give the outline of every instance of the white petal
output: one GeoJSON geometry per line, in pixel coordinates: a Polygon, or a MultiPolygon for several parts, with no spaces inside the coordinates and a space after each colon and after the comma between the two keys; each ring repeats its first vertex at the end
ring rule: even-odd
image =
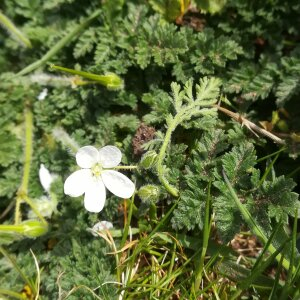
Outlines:
{"type": "Polygon", "coordinates": [[[134,193],[135,187],[134,183],[124,175],[119,172],[112,170],[106,170],[101,173],[101,175],[102,179],[107,189],[115,195],[119,197],[124,198],[126,199],[131,197],[134,193]]]}
{"type": "Polygon", "coordinates": [[[50,188],[50,186],[53,180],[53,176],[51,175],[49,171],[44,165],[45,164],[41,164],[40,166],[39,173],[39,177],[42,187],[43,185],[44,190],[48,192],[50,188]]]}
{"type": "Polygon", "coordinates": [[[76,197],[80,196],[85,192],[88,187],[88,182],[92,180],[92,174],[90,169],[82,169],[77,171],[76,171],[69,176],[66,180],[64,184],[64,193],[72,197],[76,197]]]}
{"type": "Polygon", "coordinates": [[[81,148],[80,148],[76,154],[76,159],[78,166],[80,166],[82,168],[90,168],[94,165],[99,161],[99,153],[97,149],[95,147],[91,146],[85,146],[81,148]]]}
{"type": "Polygon", "coordinates": [[[39,101],[43,101],[46,97],[48,93],[48,89],[46,88],[44,88],[40,94],[39,94],[37,98],[39,101]]]}
{"type": "Polygon", "coordinates": [[[98,231],[106,230],[111,229],[113,228],[113,224],[111,222],[107,221],[101,221],[97,223],[93,226],[93,230],[98,231]]]}
{"type": "Polygon", "coordinates": [[[105,168],[111,168],[117,166],[121,162],[122,154],[120,150],[117,147],[113,146],[105,146],[99,150],[99,154],[100,160],[101,165],[105,168]]]}
{"type": "Polygon", "coordinates": [[[96,213],[100,212],[103,208],[105,203],[106,195],[105,187],[101,179],[97,179],[93,178],[93,179],[90,183],[88,188],[85,193],[84,201],[84,205],[86,209],[90,212],[94,212],[96,213]]]}

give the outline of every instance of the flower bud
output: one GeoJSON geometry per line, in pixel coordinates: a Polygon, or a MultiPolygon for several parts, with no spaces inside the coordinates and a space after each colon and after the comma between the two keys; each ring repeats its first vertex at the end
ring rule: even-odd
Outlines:
{"type": "Polygon", "coordinates": [[[21,223],[22,227],[23,227],[22,234],[26,236],[26,237],[33,238],[43,235],[48,231],[48,225],[37,220],[28,220],[21,223]]]}
{"type": "Polygon", "coordinates": [[[142,156],[140,163],[140,166],[146,169],[148,169],[152,167],[156,164],[157,160],[157,156],[158,156],[156,152],[152,150],[147,152],[142,156]]]}
{"type": "Polygon", "coordinates": [[[124,83],[122,79],[117,75],[113,73],[108,73],[104,75],[103,75],[101,80],[102,84],[106,86],[109,90],[119,90],[124,88],[124,83]]]}
{"type": "Polygon", "coordinates": [[[138,196],[140,197],[142,201],[149,201],[154,203],[158,201],[160,193],[160,189],[158,186],[149,184],[150,185],[146,185],[140,188],[138,192],[138,196]]]}

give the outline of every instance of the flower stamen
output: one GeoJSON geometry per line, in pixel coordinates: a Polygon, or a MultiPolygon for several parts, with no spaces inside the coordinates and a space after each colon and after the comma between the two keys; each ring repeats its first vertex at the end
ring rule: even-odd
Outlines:
{"type": "Polygon", "coordinates": [[[96,178],[100,177],[102,170],[103,169],[101,165],[99,164],[95,164],[97,165],[94,165],[91,169],[93,176],[98,177],[96,178]]]}

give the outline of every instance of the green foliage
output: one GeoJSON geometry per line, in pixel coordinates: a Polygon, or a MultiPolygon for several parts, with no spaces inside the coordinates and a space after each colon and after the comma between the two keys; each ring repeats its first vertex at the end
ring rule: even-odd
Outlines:
{"type": "Polygon", "coordinates": [[[235,186],[240,186],[243,188],[247,188],[249,183],[249,177],[246,173],[250,172],[255,162],[256,158],[254,151],[254,148],[252,144],[243,144],[238,147],[234,147],[231,152],[224,154],[222,161],[222,167],[228,177],[229,181],[235,186]]]}
{"type": "MultiPolygon", "coordinates": [[[[111,266],[105,258],[104,260],[105,248],[103,241],[97,240],[89,241],[85,238],[81,238],[77,239],[73,238],[65,241],[62,245],[55,246],[52,256],[54,261],[60,256],[59,264],[50,262],[51,271],[50,272],[51,279],[48,286],[45,287],[45,293],[48,294],[48,299],[58,296],[57,292],[53,294],[53,289],[55,285],[58,275],[57,271],[64,272],[59,280],[59,284],[63,292],[66,293],[70,291],[74,286],[74,278],[76,278],[76,285],[84,285],[93,289],[97,287],[106,281],[113,279],[110,274],[111,270],[111,266]],[[83,251],[82,246],[85,242],[88,242],[83,251]],[[67,249],[72,249],[72,254],[68,253],[67,249]]],[[[99,294],[104,297],[113,297],[116,292],[115,288],[111,285],[105,286],[100,288],[99,294]]],[[[78,297],[83,297],[86,299],[95,299],[88,291],[79,288],[69,299],[78,299],[78,297]]]]}
{"type": "Polygon", "coordinates": [[[21,155],[22,155],[21,146],[20,140],[16,138],[16,136],[6,131],[2,131],[1,133],[0,131],[0,165],[6,167],[10,164],[15,161],[18,161],[21,155]]]}
{"type": "Polygon", "coordinates": [[[203,10],[212,14],[219,13],[223,8],[226,4],[227,1],[225,0],[195,0],[196,3],[199,9],[203,10]]]}
{"type": "MultiPolygon", "coordinates": [[[[160,297],[175,298],[179,296],[216,298],[218,285],[220,293],[219,298],[232,298],[231,286],[238,286],[238,279],[232,284],[222,285],[226,280],[217,278],[210,283],[203,277],[204,290],[196,292],[191,286],[191,274],[195,274],[194,261],[189,255],[199,248],[205,218],[212,221],[212,238],[225,243],[233,239],[235,234],[248,229],[248,225],[233,199],[224,180],[224,173],[242,205],[248,210],[255,221],[270,236],[276,226],[280,227],[274,239],[278,247],[280,239],[299,206],[298,196],[299,188],[294,183],[299,181],[299,130],[300,60],[299,56],[300,16],[300,1],[200,0],[189,1],[141,0],[118,1],[48,0],[5,0],[0,3],[1,12],[32,42],[32,49],[23,48],[4,31],[0,30],[0,211],[2,224],[13,224],[14,220],[13,203],[23,179],[25,130],[24,119],[25,108],[33,112],[33,150],[30,167],[28,195],[36,199],[46,194],[39,181],[37,173],[42,162],[58,177],[50,189],[58,200],[58,210],[48,219],[49,233],[30,241],[17,236],[17,241],[5,240],[7,250],[15,257],[20,268],[33,278],[34,263],[28,250],[32,248],[42,269],[41,297],[48,299],[63,297],[75,286],[84,285],[104,299],[119,298],[119,284],[128,295],[142,288],[160,287],[160,274],[175,274],[171,289],[147,294],[144,298],[155,299],[160,297]],[[85,230],[104,218],[113,222],[117,230],[122,229],[131,208],[122,206],[123,201],[114,196],[109,196],[102,214],[90,214],[84,211],[81,197],[73,199],[63,194],[63,182],[76,168],[74,157],[77,148],[86,145],[103,146],[109,144],[118,146],[123,152],[122,164],[139,164],[141,152],[133,155],[133,137],[139,134],[140,149],[152,151],[152,161],[139,165],[138,170],[129,173],[141,194],[134,201],[131,226],[140,225],[141,233],[132,237],[132,242],[119,256],[120,260],[118,265],[105,253],[114,251],[100,238],[92,236],[85,230]],[[285,122],[287,128],[283,133],[276,123],[271,130],[283,138],[289,139],[289,148],[282,151],[276,162],[264,165],[264,156],[273,158],[278,146],[250,132],[217,109],[218,101],[225,98],[229,101],[219,104],[239,113],[258,125],[260,121],[271,121],[273,111],[277,110],[280,120],[285,122]],[[92,82],[81,84],[76,76],[80,71],[107,76],[111,73],[125,81],[123,90],[112,91],[92,82]],[[60,43],[61,47],[30,73],[25,76],[15,76],[21,70],[35,63],[60,43]],[[153,140],[146,140],[147,132],[139,132],[141,121],[151,125],[153,140]],[[186,233],[195,242],[187,252],[179,242],[186,233]],[[47,62],[78,73],[60,73],[49,69],[47,62]],[[147,283],[138,280],[141,266],[145,272],[150,269],[147,283]],[[79,24],[92,19],[69,40],[65,40],[79,24]],[[140,243],[145,235],[152,241],[151,247],[140,243]],[[170,193],[164,184],[167,180],[177,193],[170,193]],[[210,216],[205,215],[205,207],[209,194],[210,216]],[[152,235],[163,233],[168,237],[158,241],[152,235]],[[45,99],[39,100],[38,95],[47,88],[45,99]],[[134,283],[125,280],[129,274],[134,283]],[[296,160],[289,159],[290,150],[296,160]]],[[[21,292],[24,284],[4,258],[1,258],[0,287],[21,292]]],[[[73,299],[94,299],[88,290],[80,288],[67,298],[73,299]]],[[[212,263],[218,260],[220,248],[209,240],[208,249],[217,247],[216,254],[205,268],[209,279],[212,263]]],[[[26,221],[29,207],[22,202],[21,209],[22,221],[26,221]]],[[[290,258],[295,248],[289,241],[288,250],[280,251],[290,258]]],[[[249,284],[245,297],[254,292],[249,284]]],[[[247,269],[251,264],[252,260],[246,260],[247,269]]],[[[119,239],[115,238],[116,246],[119,250],[119,239]]]]}
{"type": "Polygon", "coordinates": [[[83,57],[88,54],[91,53],[96,44],[97,40],[97,29],[98,28],[90,27],[81,35],[76,43],[76,45],[74,48],[74,53],[73,51],[74,58],[79,59],[77,58],[83,57]]]}
{"type": "MultiPolygon", "coordinates": [[[[282,221],[286,224],[288,224],[288,215],[293,216],[295,212],[295,209],[299,209],[298,194],[291,192],[294,188],[296,184],[293,180],[285,178],[283,175],[279,177],[270,182],[266,181],[263,183],[261,188],[264,200],[269,204],[268,209],[268,214],[269,218],[275,218],[276,222],[282,221]]],[[[259,198],[263,198],[261,196],[257,198],[257,202],[261,202],[259,198]]]]}
{"type": "MultiPolygon", "coordinates": [[[[299,206],[298,195],[292,192],[294,186],[294,182],[281,176],[277,178],[275,177],[271,182],[266,180],[260,183],[260,174],[259,170],[255,169],[255,162],[256,158],[254,148],[251,144],[244,144],[239,146],[235,146],[230,153],[225,154],[221,160],[223,169],[233,187],[237,191],[242,203],[247,207],[258,224],[269,234],[272,227],[272,217],[278,222],[281,221],[288,224],[288,215],[293,216],[294,212],[299,206]],[[286,203],[289,208],[287,210],[286,203]]],[[[233,233],[232,228],[235,228],[237,233],[240,228],[241,218],[236,206],[233,202],[226,186],[220,176],[214,184],[221,193],[216,202],[216,215],[220,216],[219,230],[223,233],[228,240],[233,233]],[[222,205],[226,204],[225,212],[224,213],[222,205]],[[230,222],[233,226],[227,226],[230,222]]]]}
{"type": "Polygon", "coordinates": [[[188,162],[187,173],[185,177],[186,186],[182,193],[182,200],[174,212],[172,223],[175,228],[185,228],[189,231],[197,226],[201,229],[203,225],[203,220],[207,183],[211,181],[216,188],[212,193],[212,204],[218,231],[221,238],[225,241],[229,241],[241,230],[241,226],[245,223],[226,186],[221,175],[223,170],[228,177],[229,181],[238,193],[240,200],[248,209],[252,214],[257,222],[269,233],[272,227],[272,221],[288,223],[288,215],[293,216],[295,209],[299,209],[298,194],[291,192],[296,184],[290,179],[283,178],[284,176],[276,177],[271,181],[266,180],[260,183],[260,174],[259,170],[255,169],[256,157],[253,145],[249,143],[244,143],[238,146],[234,146],[230,152],[223,153],[228,146],[225,141],[225,137],[222,131],[212,133],[205,133],[196,145],[197,150],[192,153],[191,161],[188,162]]]}
{"type": "MultiPolygon", "coordinates": [[[[193,82],[194,81],[190,80],[185,83],[184,90],[181,90],[181,86],[174,82],[171,85],[172,93],[172,97],[169,98],[174,107],[176,114],[175,118],[177,118],[176,123],[182,122],[186,120],[189,121],[193,117],[204,115],[214,115],[215,109],[211,108],[217,101],[219,93],[220,80],[216,78],[211,78],[205,77],[199,80],[201,81],[196,86],[196,97],[193,96],[193,82]]],[[[171,121],[171,116],[168,116],[166,120],[167,126],[171,121]]]]}
{"type": "Polygon", "coordinates": [[[276,91],[277,103],[277,104],[281,106],[283,105],[285,101],[289,100],[295,95],[296,95],[299,90],[300,84],[299,80],[300,70],[300,60],[297,54],[297,57],[283,57],[281,61],[282,67],[283,67],[283,71],[281,74],[280,79],[281,79],[276,91]]]}
{"type": "Polygon", "coordinates": [[[213,172],[217,162],[217,156],[227,148],[227,145],[225,141],[226,137],[221,129],[211,133],[209,132],[204,133],[200,140],[197,141],[192,152],[192,157],[187,166],[186,170],[184,190],[183,190],[181,198],[182,198],[174,212],[174,216],[172,219],[172,225],[176,228],[185,228],[189,230],[193,229],[197,226],[199,229],[203,229],[203,224],[205,204],[207,196],[206,187],[207,183],[213,180],[214,178],[213,172]]]}
{"type": "MultiPolygon", "coordinates": [[[[0,183],[0,196],[3,197],[7,197],[10,201],[17,189],[18,188],[21,177],[21,170],[16,167],[16,165],[11,165],[9,169],[2,171],[0,183]]],[[[5,204],[7,204],[7,201],[5,201],[5,204]]],[[[2,204],[1,202],[1,206],[2,208],[2,204]]],[[[3,208],[4,210],[4,205],[3,208]]]]}
{"type": "Polygon", "coordinates": [[[191,62],[195,69],[196,73],[205,74],[213,74],[216,69],[225,67],[227,62],[233,60],[237,59],[238,55],[243,54],[243,50],[241,46],[235,41],[225,36],[220,36],[216,37],[214,31],[210,29],[208,29],[198,34],[196,46],[194,51],[190,57],[191,62]]]}
{"type": "Polygon", "coordinates": [[[198,184],[195,186],[191,179],[188,183],[189,190],[183,190],[181,197],[180,202],[178,206],[174,212],[174,215],[172,219],[172,224],[174,228],[178,230],[182,229],[191,230],[196,228],[203,229],[203,224],[205,208],[205,201],[207,196],[198,184]]]}
{"type": "Polygon", "coordinates": [[[262,61],[262,65],[258,66],[250,63],[245,63],[239,66],[239,70],[232,70],[232,76],[228,83],[227,82],[226,91],[230,92],[241,93],[241,96],[247,100],[265,99],[268,97],[274,86],[275,80],[277,77],[278,67],[271,62],[266,62],[262,61]]]}
{"type": "Polygon", "coordinates": [[[185,38],[182,32],[177,32],[176,26],[172,24],[159,25],[159,18],[155,17],[151,17],[148,22],[144,23],[137,42],[136,54],[135,57],[138,65],[143,69],[149,65],[153,59],[154,63],[160,66],[165,66],[166,64],[178,62],[180,54],[184,54],[188,49],[187,43],[185,38]]]}
{"type": "Polygon", "coordinates": [[[165,121],[165,119],[169,111],[171,104],[168,97],[168,93],[167,93],[162,90],[158,89],[153,89],[155,90],[151,93],[145,93],[143,96],[142,101],[148,105],[152,108],[151,112],[148,114],[144,115],[143,119],[146,123],[151,124],[161,123],[161,122],[165,121]]]}

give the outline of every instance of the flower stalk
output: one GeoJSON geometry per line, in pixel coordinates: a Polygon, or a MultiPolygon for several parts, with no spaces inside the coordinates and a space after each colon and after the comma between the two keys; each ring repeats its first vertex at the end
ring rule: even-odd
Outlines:
{"type": "Polygon", "coordinates": [[[112,90],[118,90],[122,88],[123,88],[124,84],[123,80],[117,75],[113,73],[109,73],[104,75],[100,75],[87,72],[83,71],[76,70],[63,67],[52,64],[50,64],[50,69],[52,69],[64,72],[85,78],[89,80],[90,81],[84,81],[79,78],[75,77],[73,83],[76,87],[77,85],[96,84],[100,84],[112,90]]]}
{"type": "Polygon", "coordinates": [[[117,166],[112,169],[119,170],[117,169],[122,170],[129,170],[136,169],[139,167],[135,166],[117,166]]]}
{"type": "Polygon", "coordinates": [[[27,195],[28,191],[28,188],[30,171],[32,152],[32,148],[33,126],[33,115],[31,111],[28,107],[26,107],[25,112],[25,147],[24,166],[21,186],[20,187],[17,193],[15,212],[15,224],[17,224],[21,222],[21,217],[20,206],[22,201],[26,201],[25,199],[27,195]]]}
{"type": "Polygon", "coordinates": [[[170,124],[169,125],[165,135],[164,141],[161,148],[159,153],[156,167],[158,175],[158,178],[165,188],[172,196],[177,197],[179,196],[179,191],[169,183],[164,174],[164,171],[163,162],[166,155],[166,151],[169,144],[171,140],[171,137],[173,132],[176,128],[178,124],[178,115],[177,115],[172,119],[172,123],[170,124]]]}
{"type": "Polygon", "coordinates": [[[75,37],[85,28],[96,18],[100,15],[101,11],[102,10],[97,10],[89,17],[83,22],[74,28],[74,30],[72,31],[64,37],[53,47],[41,58],[23,69],[16,75],[18,76],[23,76],[33,71],[42,66],[57,53],[75,37]]]}
{"type": "Polygon", "coordinates": [[[16,198],[15,215],[15,225],[20,224],[21,220],[21,202],[25,202],[31,207],[34,212],[39,218],[43,224],[47,225],[47,222],[44,217],[43,217],[35,206],[32,200],[28,196],[28,189],[30,172],[32,155],[33,143],[33,115],[29,107],[26,107],[25,112],[25,145],[24,166],[22,180],[21,185],[18,190],[16,198]]]}
{"type": "Polygon", "coordinates": [[[15,26],[11,20],[0,11],[0,23],[3,27],[7,29],[7,31],[11,34],[23,45],[29,48],[32,48],[32,45],[29,39],[15,26]]]}

